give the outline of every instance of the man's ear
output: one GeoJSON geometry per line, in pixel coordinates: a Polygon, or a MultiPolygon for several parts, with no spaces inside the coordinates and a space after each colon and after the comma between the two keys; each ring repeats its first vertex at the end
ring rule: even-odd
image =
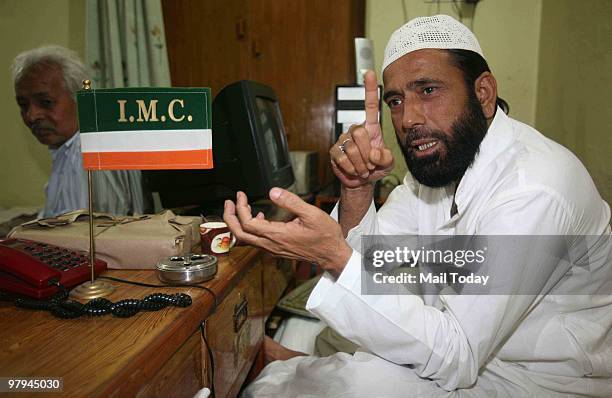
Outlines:
{"type": "Polygon", "coordinates": [[[491,72],[485,71],[475,80],[475,93],[481,105],[484,114],[487,119],[491,119],[495,115],[497,96],[497,85],[494,77],[491,72]]]}

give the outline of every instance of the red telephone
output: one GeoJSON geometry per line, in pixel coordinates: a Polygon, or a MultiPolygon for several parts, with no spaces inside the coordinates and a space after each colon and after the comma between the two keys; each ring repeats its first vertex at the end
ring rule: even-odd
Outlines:
{"type": "MultiPolygon", "coordinates": [[[[87,252],[73,250],[38,242],[20,239],[0,240],[0,290],[29,296],[37,298],[45,298],[53,295],[59,291],[59,287],[53,283],[60,282],[67,290],[89,279],[91,275],[87,252]]],[[[107,269],[106,262],[96,259],[94,263],[94,271],[96,275],[107,269]]]]}

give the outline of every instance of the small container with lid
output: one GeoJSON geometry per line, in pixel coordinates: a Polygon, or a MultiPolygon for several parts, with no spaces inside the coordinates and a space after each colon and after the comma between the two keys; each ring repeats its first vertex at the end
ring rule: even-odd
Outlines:
{"type": "Polygon", "coordinates": [[[186,254],[186,255],[166,257],[162,259],[157,263],[158,277],[162,282],[174,285],[191,285],[203,282],[213,278],[217,271],[217,264],[218,260],[215,256],[204,254],[186,254]]]}

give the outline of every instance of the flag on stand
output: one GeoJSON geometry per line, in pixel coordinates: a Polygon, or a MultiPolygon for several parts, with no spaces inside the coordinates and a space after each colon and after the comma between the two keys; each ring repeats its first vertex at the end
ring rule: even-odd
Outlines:
{"type": "Polygon", "coordinates": [[[77,94],[77,98],[83,165],[86,170],[132,169],[208,169],[213,167],[211,116],[211,97],[209,88],[123,88],[119,89],[80,90],[77,94]]]}

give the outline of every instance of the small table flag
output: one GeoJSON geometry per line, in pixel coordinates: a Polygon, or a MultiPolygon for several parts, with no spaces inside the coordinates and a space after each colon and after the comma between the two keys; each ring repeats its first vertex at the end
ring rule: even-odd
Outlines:
{"type": "Polygon", "coordinates": [[[88,170],[139,169],[143,170],[164,169],[213,169],[212,144],[211,97],[210,88],[121,88],[117,89],[82,90],[77,92],[77,100],[83,160],[83,167],[88,170]]]}

